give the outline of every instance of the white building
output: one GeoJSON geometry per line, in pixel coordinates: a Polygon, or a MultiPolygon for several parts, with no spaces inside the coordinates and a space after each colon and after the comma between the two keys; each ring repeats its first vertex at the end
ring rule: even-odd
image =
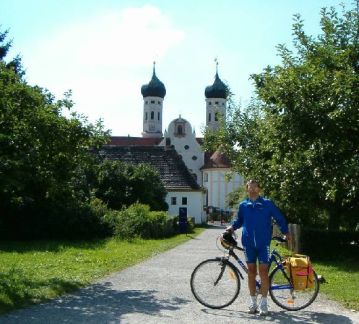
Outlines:
{"type": "MultiPolygon", "coordinates": [[[[150,147],[157,147],[156,154],[152,154],[152,158],[144,158],[142,162],[148,162],[159,170],[163,182],[168,192],[166,200],[169,206],[169,213],[173,215],[186,215],[194,218],[196,223],[206,222],[208,207],[221,211],[230,211],[226,201],[226,196],[243,184],[243,178],[237,174],[227,177],[231,173],[230,164],[227,158],[218,150],[212,154],[208,152],[203,152],[201,145],[203,138],[197,138],[190,123],[180,115],[169,124],[163,135],[162,119],[166,90],[164,84],[157,78],[154,66],[152,78],[149,83],[142,86],[141,91],[143,98],[143,128],[142,137],[114,136],[107,147],[116,151],[116,148],[146,147],[151,151],[150,147]],[[162,165],[158,160],[158,154],[162,154],[162,165]],[[172,158],[173,154],[178,158],[172,158]]],[[[213,84],[205,88],[205,99],[206,105],[205,109],[206,127],[215,130],[219,128],[220,116],[226,117],[227,99],[228,93],[227,88],[218,75],[216,70],[215,80],[213,84]]],[[[141,163],[140,158],[128,158],[131,154],[135,155],[136,150],[130,150],[124,155],[117,148],[118,154],[116,158],[132,163],[141,163]]]]}

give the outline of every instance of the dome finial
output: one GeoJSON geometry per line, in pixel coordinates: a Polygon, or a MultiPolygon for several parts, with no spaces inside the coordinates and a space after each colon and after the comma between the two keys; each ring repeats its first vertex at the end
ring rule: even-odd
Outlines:
{"type": "Polygon", "coordinates": [[[154,61],[153,64],[153,73],[155,76],[155,69],[156,61],[154,61]]]}
{"type": "Polygon", "coordinates": [[[218,57],[216,56],[214,60],[216,64],[216,74],[218,74],[218,63],[219,65],[218,61],[218,57]]]}

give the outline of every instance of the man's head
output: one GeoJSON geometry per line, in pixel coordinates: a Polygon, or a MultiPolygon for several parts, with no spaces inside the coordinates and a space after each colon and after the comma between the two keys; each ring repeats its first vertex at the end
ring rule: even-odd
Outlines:
{"type": "Polygon", "coordinates": [[[260,186],[257,180],[251,179],[247,181],[246,186],[246,190],[248,195],[250,199],[255,199],[259,196],[260,190],[260,186]]]}

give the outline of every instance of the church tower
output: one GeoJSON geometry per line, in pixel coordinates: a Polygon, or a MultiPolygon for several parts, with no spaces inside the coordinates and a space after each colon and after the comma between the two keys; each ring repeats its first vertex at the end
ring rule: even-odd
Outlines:
{"type": "Polygon", "coordinates": [[[212,86],[208,86],[205,88],[206,106],[206,127],[211,130],[215,130],[219,129],[220,124],[220,116],[226,117],[226,110],[228,93],[228,89],[226,85],[222,82],[218,75],[218,63],[216,60],[216,71],[215,80],[212,86]]]}
{"type": "Polygon", "coordinates": [[[143,98],[144,102],[143,117],[143,128],[142,137],[162,137],[162,124],[163,100],[166,94],[166,90],[164,85],[157,77],[155,71],[155,63],[154,61],[153,69],[153,73],[152,78],[149,83],[142,86],[141,91],[143,98]]]}

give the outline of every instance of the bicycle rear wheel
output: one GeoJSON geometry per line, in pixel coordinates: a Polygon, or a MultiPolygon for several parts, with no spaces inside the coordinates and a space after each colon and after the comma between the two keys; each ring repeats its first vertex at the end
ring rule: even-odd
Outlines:
{"type": "Polygon", "coordinates": [[[319,292],[319,284],[318,277],[314,271],[314,284],[313,288],[309,288],[302,290],[294,290],[292,285],[286,277],[283,272],[284,271],[281,267],[276,267],[271,273],[269,278],[270,282],[270,287],[269,292],[272,299],[277,305],[284,309],[291,311],[296,311],[308,307],[316,298],[319,292]]]}
{"type": "Polygon", "coordinates": [[[210,308],[217,309],[228,306],[234,302],[238,295],[240,290],[240,280],[235,266],[227,260],[219,259],[209,259],[202,262],[196,267],[192,273],[190,283],[192,292],[195,298],[203,305],[210,308]]]}

